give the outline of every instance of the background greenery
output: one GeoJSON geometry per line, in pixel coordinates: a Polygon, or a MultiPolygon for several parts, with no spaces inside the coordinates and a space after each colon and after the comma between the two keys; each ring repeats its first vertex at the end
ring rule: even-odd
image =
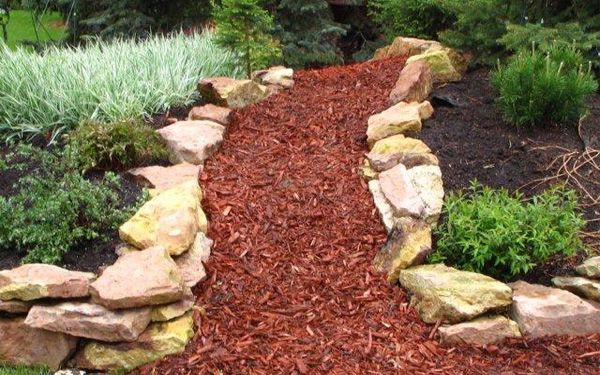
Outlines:
{"type": "MultiPolygon", "coordinates": [[[[13,49],[24,42],[34,42],[37,40],[33,21],[31,17],[31,11],[27,10],[13,10],[10,14],[10,20],[7,28],[8,32],[8,46],[13,49]]],[[[39,37],[42,42],[53,41],[60,41],[67,35],[65,27],[62,24],[63,20],[59,12],[48,12],[41,18],[44,28],[39,30],[39,37]]],[[[2,38],[0,38],[0,43],[2,43],[2,38]]]]}

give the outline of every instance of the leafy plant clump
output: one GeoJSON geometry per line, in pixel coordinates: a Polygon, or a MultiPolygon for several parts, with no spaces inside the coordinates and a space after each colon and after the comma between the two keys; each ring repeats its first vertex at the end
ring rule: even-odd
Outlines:
{"type": "Polygon", "coordinates": [[[598,85],[593,76],[590,64],[584,67],[582,55],[573,47],[556,44],[545,53],[539,51],[534,48],[530,51],[522,52],[511,58],[506,66],[499,66],[497,71],[492,74],[492,84],[498,92],[497,105],[507,121],[519,127],[530,125],[551,124],[569,124],[576,123],[585,112],[585,98],[596,91],[598,85]]]}
{"type": "MultiPolygon", "coordinates": [[[[121,186],[119,177],[109,172],[100,182],[89,181],[76,172],[65,170],[63,159],[59,153],[43,151],[30,146],[22,146],[11,158],[17,159],[28,158],[30,162],[34,161],[38,166],[36,171],[20,179],[17,184],[18,193],[7,198],[0,196],[0,250],[9,251],[24,251],[28,253],[22,261],[29,262],[58,263],[65,254],[77,246],[90,241],[107,241],[106,233],[115,232],[120,225],[132,216],[136,207],[123,207],[118,191],[121,186]]],[[[11,168],[24,168],[25,164],[18,165],[11,163],[11,168]]]]}
{"type": "Polygon", "coordinates": [[[462,192],[450,194],[445,202],[444,211],[445,219],[436,230],[438,239],[436,251],[429,257],[431,262],[446,262],[457,266],[462,269],[483,273],[501,279],[507,280],[526,273],[556,254],[570,256],[584,246],[578,234],[584,227],[586,222],[578,211],[576,193],[563,187],[551,188],[525,202],[521,193],[511,195],[505,190],[494,190],[474,182],[467,193],[462,192]]]}
{"type": "Polygon", "coordinates": [[[108,124],[98,123],[90,121],[84,123],[68,135],[68,143],[66,149],[71,164],[76,168],[84,171],[94,169],[110,170],[128,168],[155,161],[159,161],[168,158],[168,150],[162,137],[140,119],[136,119],[108,124]]]}
{"type": "Polygon", "coordinates": [[[249,79],[253,70],[260,69],[281,58],[281,50],[278,42],[271,35],[274,29],[274,20],[267,10],[263,9],[257,0],[223,0],[221,6],[216,6],[213,15],[217,26],[216,33],[216,43],[237,55],[244,64],[246,74],[249,79]]]}
{"type": "Polygon", "coordinates": [[[88,47],[68,48],[52,48],[42,54],[32,54],[23,50],[12,51],[0,44],[0,137],[0,141],[23,137],[44,136],[51,142],[60,134],[75,127],[85,121],[91,121],[111,123],[140,116],[148,116],[165,111],[172,106],[189,105],[197,99],[196,87],[199,79],[211,76],[239,76],[235,55],[217,46],[211,32],[187,36],[181,33],[173,36],[156,36],[142,42],[120,40],[91,43],[88,47]]]}

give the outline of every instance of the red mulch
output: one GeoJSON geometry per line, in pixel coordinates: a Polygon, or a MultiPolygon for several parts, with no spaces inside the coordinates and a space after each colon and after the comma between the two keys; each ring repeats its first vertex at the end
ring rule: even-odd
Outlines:
{"type": "Polygon", "coordinates": [[[502,373],[569,373],[592,374],[600,368],[600,337],[552,339],[526,342],[520,340],[486,348],[442,348],[432,336],[432,327],[422,323],[408,304],[407,294],[400,287],[388,285],[383,277],[372,272],[371,261],[386,237],[369,193],[356,170],[366,149],[366,118],[387,108],[387,96],[403,64],[402,58],[384,61],[298,73],[295,88],[254,106],[238,111],[220,152],[208,162],[202,180],[206,192],[205,205],[211,225],[209,236],[215,240],[213,254],[207,266],[209,278],[195,291],[201,308],[195,314],[198,332],[184,354],[171,357],[138,370],[138,374],[291,374],[474,373],[479,374],[502,373]]]}

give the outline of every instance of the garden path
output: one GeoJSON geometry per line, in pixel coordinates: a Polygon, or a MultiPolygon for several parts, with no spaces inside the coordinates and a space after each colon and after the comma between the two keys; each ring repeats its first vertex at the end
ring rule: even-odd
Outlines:
{"type": "Polygon", "coordinates": [[[599,367],[598,358],[585,354],[600,350],[599,340],[579,339],[515,341],[500,347],[443,349],[432,337],[432,327],[424,324],[408,306],[407,294],[400,288],[388,284],[383,276],[372,273],[371,262],[386,237],[367,188],[357,171],[366,149],[365,129],[368,117],[387,108],[387,99],[403,63],[401,58],[358,65],[300,72],[295,76],[296,86],[259,104],[237,111],[222,148],[207,164],[201,179],[206,195],[204,203],[211,225],[208,235],[216,241],[207,267],[209,278],[195,292],[198,298],[195,318],[199,328],[195,338],[182,355],[171,357],[138,370],[142,374],[290,374],[326,373],[335,374],[463,372],[486,374],[492,372],[531,373],[531,368],[544,374],[567,370],[571,373],[593,373],[599,367]]]}

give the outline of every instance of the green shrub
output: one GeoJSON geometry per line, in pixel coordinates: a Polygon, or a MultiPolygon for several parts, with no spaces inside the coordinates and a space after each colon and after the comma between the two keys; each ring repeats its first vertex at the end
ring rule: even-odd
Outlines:
{"type": "Polygon", "coordinates": [[[370,0],[368,3],[369,11],[373,19],[380,27],[386,38],[390,41],[398,36],[415,37],[432,39],[436,38],[438,33],[450,27],[456,20],[455,8],[453,4],[456,0],[370,0]]]}
{"type": "Polygon", "coordinates": [[[444,208],[444,220],[435,232],[438,238],[436,251],[430,256],[430,261],[435,262],[443,261],[463,269],[487,274],[500,279],[509,279],[526,273],[555,254],[570,255],[583,248],[583,244],[577,233],[585,227],[585,221],[577,210],[576,192],[560,187],[555,187],[544,192],[528,201],[524,201],[521,193],[511,195],[505,190],[494,190],[488,187],[483,187],[475,182],[467,193],[452,193],[447,197],[444,208]]]}
{"type": "Polygon", "coordinates": [[[0,129],[0,142],[9,138],[44,135],[52,140],[59,134],[89,120],[107,123],[164,112],[172,106],[189,105],[197,99],[197,83],[200,78],[211,76],[238,76],[241,71],[235,64],[236,60],[234,55],[216,46],[212,32],[188,36],[178,34],[171,37],[157,36],[142,42],[116,40],[111,43],[98,42],[84,48],[52,48],[43,54],[32,54],[23,50],[11,51],[0,45],[0,129]]]}
{"type": "Polygon", "coordinates": [[[108,124],[98,123],[89,121],[84,123],[68,135],[68,143],[66,149],[71,165],[80,170],[100,169],[109,170],[129,168],[168,158],[168,152],[165,142],[159,134],[141,120],[130,120],[108,124]]]}
{"type": "Polygon", "coordinates": [[[553,123],[558,124],[576,123],[585,112],[585,98],[594,92],[598,86],[589,68],[582,65],[583,59],[580,53],[570,46],[555,45],[546,53],[534,50],[526,52],[522,52],[511,58],[507,65],[503,67],[499,66],[497,71],[492,74],[492,84],[498,92],[497,105],[507,121],[519,127],[528,125],[553,123]]]}
{"type": "MultiPolygon", "coordinates": [[[[120,182],[118,176],[108,172],[101,182],[92,182],[83,178],[79,173],[65,170],[63,160],[60,154],[40,150],[30,146],[21,148],[11,158],[28,158],[28,162],[37,165],[37,169],[17,182],[18,193],[7,198],[0,197],[0,249],[7,251],[27,251],[24,262],[58,263],[66,253],[77,246],[90,241],[106,241],[105,233],[116,232],[118,227],[133,215],[135,207],[123,207],[119,194],[120,182]]],[[[11,163],[11,168],[20,167],[11,163]]]]}

